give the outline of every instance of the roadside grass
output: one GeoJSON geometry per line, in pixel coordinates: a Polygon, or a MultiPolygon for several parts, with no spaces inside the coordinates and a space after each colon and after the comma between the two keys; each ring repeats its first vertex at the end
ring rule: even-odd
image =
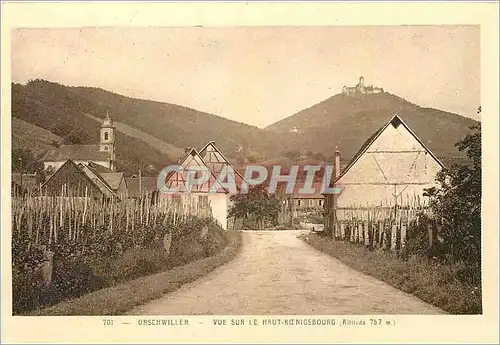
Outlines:
{"type": "Polygon", "coordinates": [[[155,274],[138,278],[112,287],[102,289],[71,300],[65,301],[47,308],[37,310],[30,313],[31,316],[55,316],[84,315],[88,316],[95,315],[120,315],[139,305],[160,297],[179,288],[184,284],[191,282],[207,274],[216,268],[232,260],[239,252],[242,241],[240,231],[227,231],[227,245],[221,250],[212,256],[199,260],[191,262],[183,266],[179,266],[172,269],[155,274]]]}
{"type": "Polygon", "coordinates": [[[452,314],[482,314],[482,305],[481,286],[465,283],[459,279],[463,271],[467,271],[467,267],[464,263],[446,264],[424,258],[412,257],[406,261],[401,260],[391,253],[380,251],[369,251],[364,247],[348,242],[336,241],[319,234],[312,233],[302,235],[301,239],[318,250],[337,259],[346,265],[365,274],[372,276],[393,286],[405,292],[410,293],[422,300],[438,307],[452,314]]]}

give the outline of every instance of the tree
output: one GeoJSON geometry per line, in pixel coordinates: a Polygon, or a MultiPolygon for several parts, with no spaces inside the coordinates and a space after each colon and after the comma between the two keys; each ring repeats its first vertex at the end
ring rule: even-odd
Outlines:
{"type": "Polygon", "coordinates": [[[75,129],[69,133],[65,136],[63,138],[63,142],[64,144],[75,145],[84,144],[89,142],[89,137],[84,131],[75,129]]]}
{"type": "Polygon", "coordinates": [[[471,127],[472,132],[463,139],[456,143],[458,149],[465,152],[470,161],[469,164],[456,164],[447,169],[443,169],[437,176],[437,180],[440,184],[440,188],[431,188],[427,190],[425,195],[430,196],[430,205],[433,212],[439,221],[439,234],[444,240],[445,252],[449,253],[456,260],[462,260],[477,264],[481,263],[481,123],[471,127]]]}
{"type": "Polygon", "coordinates": [[[44,167],[43,162],[37,160],[34,154],[28,149],[24,148],[12,149],[12,172],[19,173],[37,173],[37,182],[39,183],[45,181],[44,167]]]}
{"type": "Polygon", "coordinates": [[[250,187],[248,193],[244,194],[239,194],[231,196],[231,200],[233,203],[229,211],[228,217],[246,219],[250,216],[256,220],[259,229],[263,229],[265,221],[269,221],[276,224],[281,208],[281,202],[279,198],[274,195],[268,194],[266,188],[262,185],[250,187]]]}

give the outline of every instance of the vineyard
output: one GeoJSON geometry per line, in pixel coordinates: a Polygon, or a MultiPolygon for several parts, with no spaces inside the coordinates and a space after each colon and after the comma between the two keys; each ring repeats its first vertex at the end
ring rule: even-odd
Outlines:
{"type": "Polygon", "coordinates": [[[221,249],[226,243],[223,229],[212,219],[210,205],[206,196],[180,196],[165,198],[144,194],[141,198],[120,200],[85,197],[77,197],[63,193],[56,197],[35,197],[28,195],[12,198],[12,262],[13,284],[13,314],[20,314],[46,306],[133,278],[167,269],[206,257],[221,249]]]}

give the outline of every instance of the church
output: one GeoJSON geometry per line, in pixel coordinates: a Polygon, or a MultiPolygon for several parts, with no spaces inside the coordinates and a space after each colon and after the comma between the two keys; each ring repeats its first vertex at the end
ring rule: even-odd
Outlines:
{"type": "Polygon", "coordinates": [[[100,140],[99,144],[83,145],[62,145],[57,149],[51,150],[47,152],[43,159],[44,167],[45,171],[52,172],[56,171],[69,160],[71,160],[77,164],[86,164],[93,163],[107,168],[112,171],[116,171],[116,159],[115,136],[115,126],[107,113],[106,116],[101,126],[100,133],[100,140]]]}

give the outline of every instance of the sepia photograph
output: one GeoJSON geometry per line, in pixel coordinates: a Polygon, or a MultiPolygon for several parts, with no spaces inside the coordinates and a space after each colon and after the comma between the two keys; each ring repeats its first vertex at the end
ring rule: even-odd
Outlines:
{"type": "Polygon", "coordinates": [[[484,187],[482,123],[487,116],[499,117],[484,105],[480,24],[434,25],[331,25],[151,26],[11,27],[9,65],[10,108],[9,185],[2,183],[2,199],[9,197],[10,229],[11,317],[99,316],[99,327],[130,326],[191,327],[200,315],[214,327],[259,326],[344,328],[349,327],[397,327],[397,316],[463,315],[483,316],[485,307],[483,280],[490,270],[484,268],[484,187]]]}

